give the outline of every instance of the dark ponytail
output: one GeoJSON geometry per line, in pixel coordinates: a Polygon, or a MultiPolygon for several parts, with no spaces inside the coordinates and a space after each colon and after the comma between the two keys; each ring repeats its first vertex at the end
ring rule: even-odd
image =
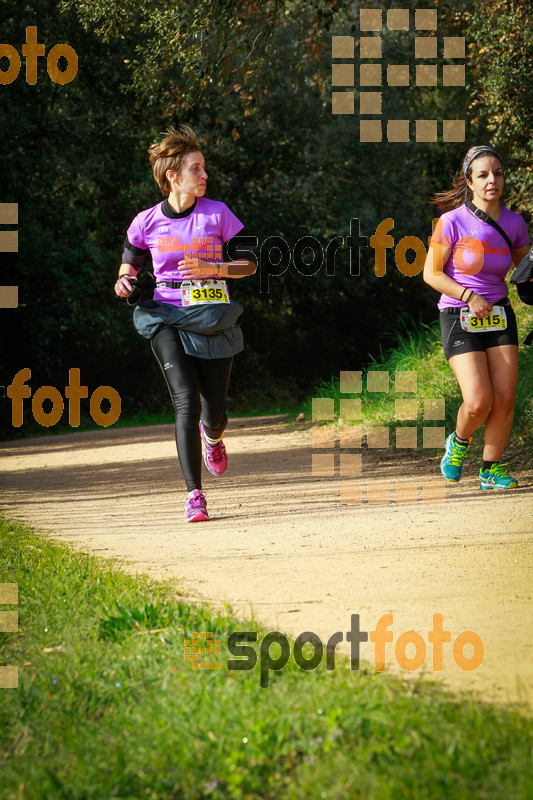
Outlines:
{"type": "Polygon", "coordinates": [[[473,193],[467,184],[467,177],[471,180],[472,169],[469,165],[466,175],[462,170],[457,171],[453,177],[451,190],[436,193],[430,203],[437,205],[441,211],[448,211],[459,207],[465,203],[467,199],[472,199],[473,193]]]}

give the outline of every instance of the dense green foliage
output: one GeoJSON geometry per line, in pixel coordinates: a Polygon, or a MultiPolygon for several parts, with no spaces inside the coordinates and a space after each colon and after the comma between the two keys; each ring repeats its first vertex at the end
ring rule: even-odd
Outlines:
{"type": "MultiPolygon", "coordinates": [[[[71,83],[60,87],[48,78],[45,59],[39,59],[38,83],[32,87],[24,81],[24,65],[16,81],[0,88],[1,159],[0,202],[18,202],[20,253],[2,255],[3,283],[20,285],[20,308],[0,312],[3,341],[8,344],[0,384],[7,385],[22,366],[32,368],[32,391],[41,385],[66,386],[70,367],[78,367],[90,393],[98,385],[111,385],[121,393],[124,415],[140,412],[158,413],[168,408],[167,392],[147,343],[132,330],[129,311],[114,296],[112,288],[126,230],[134,214],[161,199],[150,172],[146,149],[169,123],[188,122],[199,132],[209,171],[208,196],[225,201],[262,242],[280,235],[292,250],[302,236],[314,236],[325,250],[329,241],[350,235],[350,219],[360,219],[361,234],[370,238],[383,218],[394,218],[394,240],[413,234],[427,243],[435,208],[426,203],[433,192],[444,187],[470,142],[493,140],[505,155],[509,175],[506,202],[531,219],[531,12],[525,0],[494,0],[484,5],[469,0],[458,12],[450,0],[439,5],[439,34],[467,36],[467,87],[384,87],[384,115],[395,118],[469,118],[466,143],[415,144],[359,143],[359,116],[331,114],[331,34],[358,36],[358,4],[312,0],[253,2],[246,0],[134,3],[127,0],[39,0],[14,7],[1,0],[0,40],[21,49],[26,26],[35,24],[48,52],[55,43],[69,42],[78,52],[79,73],[71,83]]],[[[231,410],[285,403],[303,396],[317,380],[343,369],[357,369],[383,346],[393,345],[399,316],[409,316],[412,326],[434,319],[435,296],[419,277],[407,278],[396,269],[392,249],[387,252],[387,275],[374,276],[374,250],[362,246],[359,275],[345,246],[337,254],[334,277],[321,270],[304,276],[291,263],[283,274],[267,281],[268,263],[263,249],[259,273],[235,285],[234,296],[245,305],[246,351],[235,360],[231,390],[231,410]]],[[[383,57],[387,63],[409,63],[414,73],[414,33],[383,31],[383,57]]],[[[0,411],[12,436],[7,402],[0,411]]],[[[27,411],[23,429],[31,430],[31,415],[27,411]]]]}
{"type": "Polygon", "coordinates": [[[301,671],[291,657],[284,670],[271,673],[269,689],[259,687],[259,665],[248,671],[227,671],[229,632],[258,629],[258,625],[180,601],[179,587],[130,576],[10,521],[0,521],[0,583],[18,583],[19,632],[0,634],[0,659],[19,668],[19,688],[1,690],[0,719],[1,796],[4,800],[66,798],[70,800],[101,800],[105,798],[252,800],[327,798],[369,800],[491,800],[531,798],[533,790],[532,760],[533,721],[516,710],[454,698],[424,680],[404,682],[366,666],[357,672],[337,656],[334,670],[301,671]],[[210,631],[221,641],[220,670],[193,671],[184,658],[184,642],[195,631],[210,631]]]}
{"type": "Polygon", "coordinates": [[[499,148],[508,168],[507,186],[512,196],[514,210],[524,214],[529,223],[532,213],[533,181],[533,127],[532,120],[533,98],[533,72],[524,66],[531,62],[533,37],[532,28],[532,8],[529,0],[492,0],[475,9],[471,17],[471,24],[478,46],[469,53],[472,75],[472,99],[471,106],[472,122],[481,130],[486,130],[493,144],[499,148]]]}

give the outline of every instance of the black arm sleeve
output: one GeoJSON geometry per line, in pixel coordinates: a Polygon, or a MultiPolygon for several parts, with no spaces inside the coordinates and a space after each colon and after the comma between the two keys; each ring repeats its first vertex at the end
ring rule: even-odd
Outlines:
{"type": "Polygon", "coordinates": [[[247,260],[257,264],[257,257],[251,248],[258,245],[258,238],[252,235],[247,227],[243,227],[236,235],[223,244],[223,261],[225,263],[241,259],[247,260]]]}
{"type": "Polygon", "coordinates": [[[127,236],[124,243],[124,248],[122,256],[122,262],[131,265],[138,271],[144,266],[145,259],[149,252],[149,249],[141,249],[130,243],[127,236]]]}

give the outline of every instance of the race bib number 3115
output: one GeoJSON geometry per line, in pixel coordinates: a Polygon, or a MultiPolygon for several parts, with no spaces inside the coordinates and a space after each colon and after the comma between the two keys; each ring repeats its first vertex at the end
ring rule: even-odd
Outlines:
{"type": "Polygon", "coordinates": [[[491,314],[483,318],[478,318],[467,309],[462,309],[460,313],[460,322],[462,329],[468,332],[486,332],[504,330],[507,328],[507,320],[504,306],[493,306],[491,314]]]}

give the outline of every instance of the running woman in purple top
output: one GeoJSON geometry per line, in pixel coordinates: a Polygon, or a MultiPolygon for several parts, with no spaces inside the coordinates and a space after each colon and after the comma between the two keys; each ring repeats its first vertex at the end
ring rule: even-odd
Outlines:
{"type": "MultiPolygon", "coordinates": [[[[148,148],[154,177],[166,199],[152,208],[140,212],[132,222],[128,231],[115,291],[118,297],[127,297],[133,288],[130,279],[136,276],[149,250],[152,257],[156,287],[153,299],[172,306],[226,302],[229,296],[225,279],[245,277],[256,272],[255,256],[250,250],[248,258],[230,261],[228,247],[233,238],[243,231],[243,225],[224,203],[205,198],[207,175],[197,136],[189,126],[183,125],[177,130],[170,128],[160,141],[148,148]],[[194,285],[182,282],[197,281],[194,285]]],[[[232,357],[197,357],[186,353],[178,328],[166,324],[152,336],[151,345],[168,387],[176,415],[175,432],[178,457],[188,490],[185,506],[185,522],[209,520],[201,480],[202,440],[204,444],[204,461],[209,471],[216,476],[221,475],[227,467],[227,455],[222,438],[227,423],[226,402],[232,357]]],[[[248,255],[240,248],[240,255],[248,255]]]]}
{"type": "Polygon", "coordinates": [[[518,373],[518,340],[515,316],[509,301],[505,277],[513,262],[516,266],[529,249],[529,238],[526,225],[521,216],[500,205],[504,182],[502,159],[490,146],[475,146],[467,152],[461,172],[456,173],[451,191],[438,193],[433,201],[444,213],[436,226],[424,268],[424,280],[441,294],[439,304],[441,329],[444,351],[461,389],[463,401],[458,412],[456,430],[446,439],[446,450],[441,462],[441,472],[448,481],[459,482],[473,433],[485,423],[483,461],[480,471],[481,489],[506,489],[516,487],[518,482],[508,474],[500,461],[511,430],[518,373]]]}

